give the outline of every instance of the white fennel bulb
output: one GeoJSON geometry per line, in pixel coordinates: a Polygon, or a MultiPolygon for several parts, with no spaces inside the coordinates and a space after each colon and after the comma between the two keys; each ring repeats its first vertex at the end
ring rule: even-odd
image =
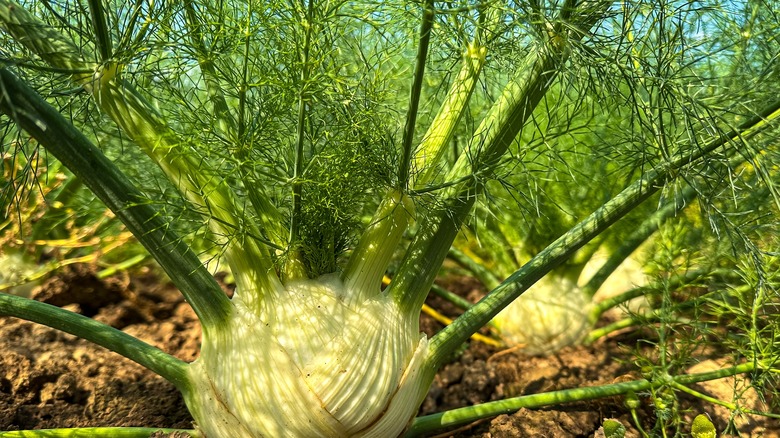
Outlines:
{"type": "MultiPolygon", "coordinates": [[[[648,286],[648,278],[644,271],[644,265],[641,260],[642,249],[624,260],[609,276],[594,294],[592,301],[596,303],[617,296],[634,288],[648,286]]],[[[617,320],[621,319],[632,313],[644,313],[652,307],[645,296],[633,299],[619,306],[610,309],[603,314],[617,320]]],[[[584,283],[583,279],[589,279],[606,259],[608,255],[597,253],[585,266],[580,277],[582,285],[584,283]]]]}
{"type": "Polygon", "coordinates": [[[398,437],[416,413],[419,401],[425,394],[430,377],[423,366],[427,351],[427,338],[419,333],[418,322],[402,315],[394,301],[381,293],[367,298],[348,290],[337,275],[328,275],[315,280],[297,280],[275,290],[272,296],[262,302],[275,305],[262,305],[255,311],[243,301],[240,293],[233,299],[234,313],[229,325],[204,335],[201,356],[190,368],[192,387],[185,397],[198,426],[207,438],[274,437],[398,437]]]}
{"type": "MultiPolygon", "coordinates": [[[[609,254],[596,253],[585,265],[579,275],[579,280],[575,283],[570,276],[548,274],[530,288],[495,317],[494,322],[499,330],[502,338],[508,345],[521,347],[525,353],[534,355],[552,353],[564,347],[577,344],[585,338],[592,326],[591,311],[598,302],[616,296],[647,283],[641,263],[634,257],[626,258],[607,278],[593,297],[588,296],[584,289],[590,279],[604,263],[609,254]]],[[[640,297],[627,304],[631,312],[640,311],[646,304],[645,297],[640,297]]],[[[616,317],[625,316],[625,312],[618,307],[616,317]]]]}
{"type": "Polygon", "coordinates": [[[565,277],[548,275],[532,286],[517,299],[499,313],[493,320],[500,332],[502,338],[509,345],[520,346],[525,353],[534,355],[546,354],[577,343],[586,335],[590,326],[588,317],[591,303],[576,283],[565,277]]]}

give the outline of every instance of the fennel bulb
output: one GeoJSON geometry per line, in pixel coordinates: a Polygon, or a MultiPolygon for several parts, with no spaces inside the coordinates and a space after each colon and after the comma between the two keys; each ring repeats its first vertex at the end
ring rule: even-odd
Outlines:
{"type": "Polygon", "coordinates": [[[591,303],[574,281],[565,277],[548,275],[533,285],[522,295],[499,313],[493,320],[506,344],[522,346],[523,352],[533,355],[539,355],[549,353],[579,342],[586,334],[590,326],[588,318],[591,303]]]}
{"type": "Polygon", "coordinates": [[[185,392],[185,399],[201,431],[208,437],[340,437],[344,436],[377,437],[399,436],[415,414],[433,376],[424,366],[428,343],[426,337],[420,334],[417,321],[404,316],[391,297],[379,294],[363,299],[353,299],[358,295],[348,289],[338,276],[331,274],[315,280],[295,280],[271,292],[272,296],[256,309],[246,302],[239,291],[233,299],[233,313],[227,326],[204,335],[201,356],[190,368],[191,390],[185,392]],[[279,303],[275,307],[264,303],[279,303]]]}
{"type": "MultiPolygon", "coordinates": [[[[596,252],[580,270],[578,282],[573,281],[572,276],[549,274],[532,286],[522,295],[499,313],[493,320],[497,327],[504,342],[511,346],[522,346],[524,352],[533,355],[547,354],[581,342],[592,328],[591,312],[598,302],[618,296],[634,288],[648,284],[643,269],[643,265],[637,258],[636,253],[624,260],[599,287],[592,297],[585,290],[590,279],[607,258],[603,252],[596,252]]],[[[645,297],[639,297],[627,303],[629,311],[640,312],[648,306],[645,297]]],[[[618,317],[623,315],[624,311],[620,310],[618,317]]]]}
{"type": "MultiPolygon", "coordinates": [[[[595,291],[591,301],[597,303],[620,295],[629,291],[634,288],[647,286],[650,282],[644,268],[646,256],[641,255],[652,249],[652,245],[648,244],[624,260],[595,291]]],[[[618,306],[605,311],[603,315],[608,315],[617,320],[625,317],[629,314],[646,312],[652,307],[646,297],[642,296],[630,300],[618,306]]],[[[580,277],[579,285],[583,287],[609,256],[605,253],[597,252],[586,264],[580,277]]]]}

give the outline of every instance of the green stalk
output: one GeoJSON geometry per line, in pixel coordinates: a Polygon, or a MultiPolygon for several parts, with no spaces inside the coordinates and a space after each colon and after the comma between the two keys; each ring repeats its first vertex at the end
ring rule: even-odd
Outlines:
{"type": "Polygon", "coordinates": [[[492,417],[503,414],[511,414],[522,408],[536,408],[607,397],[650,390],[669,385],[688,385],[700,382],[709,381],[751,372],[757,369],[755,363],[746,363],[735,366],[702,373],[682,375],[654,380],[642,379],[626,382],[589,387],[576,388],[523,396],[481,404],[416,418],[405,436],[409,438],[420,436],[426,433],[437,431],[443,428],[454,427],[472,422],[479,419],[492,417]]]}
{"type": "Polygon", "coordinates": [[[116,167],[113,163],[55,109],[6,69],[0,67],[0,109],[32,136],[85,183],[106,206],[110,208],[160,264],[181,291],[193,308],[206,330],[210,327],[222,324],[228,318],[232,305],[219,286],[192,251],[149,204],[143,196],[116,167]]]}
{"type": "Polygon", "coordinates": [[[261,228],[272,244],[276,245],[276,249],[283,249],[286,245],[285,236],[282,230],[283,219],[278,209],[272,202],[263,188],[263,184],[257,178],[255,172],[249,163],[249,151],[251,147],[248,143],[246,120],[247,104],[246,98],[249,85],[249,64],[251,60],[250,51],[252,35],[250,25],[250,19],[253,13],[251,0],[247,7],[247,21],[244,38],[244,46],[241,81],[238,93],[239,99],[237,129],[237,146],[231,150],[238,162],[238,167],[244,187],[247,192],[249,200],[259,219],[261,228]]]}
{"type": "Polygon", "coordinates": [[[410,318],[417,318],[427,295],[435,279],[452,243],[457,235],[461,225],[465,220],[474,202],[473,197],[467,196],[466,199],[455,199],[433,211],[424,217],[419,229],[406,253],[396,274],[386,291],[410,318]]]}
{"type": "Polygon", "coordinates": [[[139,264],[144,261],[148,257],[144,254],[140,254],[133,257],[100,270],[96,275],[97,278],[104,279],[116,274],[121,271],[124,271],[134,266],[139,264]]]}
{"type": "Polygon", "coordinates": [[[676,382],[672,382],[671,385],[673,388],[714,405],[718,405],[726,408],[733,412],[741,411],[742,413],[746,413],[752,415],[758,415],[776,419],[780,419],[780,415],[769,412],[764,412],[740,406],[735,403],[723,401],[700,392],[676,382]]]}
{"type": "Polygon", "coordinates": [[[602,18],[612,3],[606,1],[582,2],[578,4],[576,0],[568,0],[562,5],[559,19],[551,28],[546,39],[532,48],[515,75],[505,87],[499,99],[491,108],[488,114],[478,127],[468,147],[469,152],[461,155],[449,173],[447,181],[457,181],[465,177],[479,179],[490,174],[510,145],[515,139],[536,107],[551,85],[570,52],[569,44],[582,38],[602,18]]]}
{"type": "Polygon", "coordinates": [[[629,187],[547,247],[502,283],[479,302],[431,339],[431,359],[436,365],[444,362],[448,353],[467,340],[470,336],[550,271],[562,263],[582,246],[605,230],[612,224],[643,202],[660,188],[657,184],[662,181],[662,175],[654,171],[651,175],[645,176],[629,187]]]}
{"type": "MultiPolygon", "coordinates": [[[[460,228],[473,206],[480,189],[475,176],[444,190],[439,196],[444,200],[437,209],[425,218],[402,262],[397,275],[387,291],[410,313],[418,312],[460,228]]],[[[506,140],[505,144],[493,148],[495,159],[498,150],[505,151],[541,98],[555,69],[553,59],[533,50],[519,73],[507,86],[502,95],[478,129],[472,144],[481,145],[483,133],[498,142],[506,140]],[[498,131],[504,132],[502,136],[493,133],[498,131]]],[[[454,181],[468,175],[472,161],[464,153],[449,174],[447,181],[454,181]]],[[[497,160],[480,160],[474,157],[474,168],[486,174],[496,166],[497,160]]]]}
{"type": "Polygon", "coordinates": [[[427,58],[431,32],[435,15],[433,0],[426,0],[423,5],[423,13],[420,31],[413,82],[410,93],[409,103],[403,137],[402,150],[403,151],[399,169],[399,183],[404,190],[409,186],[409,175],[412,157],[413,142],[419,103],[427,58]]]}
{"type": "MultiPolygon", "coordinates": [[[[314,0],[309,0],[305,20],[305,32],[300,80],[301,84],[298,96],[298,110],[295,157],[292,180],[292,201],[289,244],[292,251],[292,266],[298,266],[302,262],[298,259],[299,231],[301,218],[303,162],[306,123],[307,119],[308,92],[310,72],[310,62],[311,40],[313,30],[314,0]]],[[[292,276],[303,276],[305,273],[296,273],[299,269],[288,269],[292,276]]]]}
{"type": "Polygon", "coordinates": [[[713,140],[707,144],[654,169],[648,172],[543,250],[470,309],[431,339],[430,348],[430,358],[437,367],[445,361],[448,354],[457,348],[505,307],[550,271],[561,264],[577,250],[662,188],[667,179],[673,178],[682,168],[693,163],[736,138],[745,138],[757,133],[780,115],[780,101],[776,101],[769,107],[737,128],[713,140]]]}
{"type": "Polygon", "coordinates": [[[480,264],[463,252],[453,247],[449,250],[448,254],[449,258],[456,262],[468,271],[474,276],[489,290],[496,288],[501,282],[492,271],[480,264]]]}
{"type": "MultiPolygon", "coordinates": [[[[614,308],[635,298],[641,297],[659,290],[659,285],[657,283],[649,285],[637,287],[617,295],[608,298],[596,303],[589,313],[589,319],[593,325],[598,321],[602,314],[608,310],[614,308]]],[[[675,276],[669,279],[666,287],[673,290],[692,283],[705,276],[722,275],[728,273],[728,271],[719,269],[714,271],[699,270],[686,272],[685,274],[675,276]]]]}
{"type": "MultiPolygon", "coordinates": [[[[135,3],[132,14],[127,22],[124,35],[120,39],[118,46],[122,50],[127,50],[128,47],[135,46],[135,44],[131,45],[131,40],[133,32],[136,28],[138,21],[143,10],[142,6],[144,4],[143,0],[135,0],[134,3],[135,3]]],[[[148,21],[143,24],[138,36],[143,37],[149,25],[148,21]]]]}
{"type": "Polygon", "coordinates": [[[481,179],[489,174],[517,136],[535,108],[550,86],[567,56],[565,49],[554,46],[550,41],[531,48],[530,52],[517,71],[516,75],[507,83],[498,101],[493,105],[485,118],[480,124],[471,140],[466,153],[461,155],[447,176],[446,181],[456,181],[469,176],[475,179],[481,179]]]}
{"type": "Polygon", "coordinates": [[[107,62],[113,55],[112,42],[108,29],[108,21],[103,7],[102,0],[88,0],[89,8],[95,33],[95,37],[100,57],[100,61],[103,63],[107,62]]]}
{"type": "MultiPolygon", "coordinates": [[[[453,304],[463,310],[467,310],[473,306],[473,303],[450,291],[440,286],[433,284],[431,288],[431,292],[435,295],[453,304]]],[[[486,326],[495,332],[497,332],[498,328],[492,319],[486,326]]]]}
{"type": "Polygon", "coordinates": [[[0,315],[16,317],[44,325],[76,336],[106,348],[123,356],[143,366],[164,378],[175,385],[180,391],[189,387],[189,381],[186,363],[140,340],[117,329],[84,316],[41,302],[4,293],[0,293],[0,315]]]}
{"type": "Polygon", "coordinates": [[[115,64],[96,67],[93,63],[83,61],[77,47],[63,35],[39,20],[20,6],[8,0],[0,0],[0,24],[14,37],[27,48],[40,56],[53,67],[80,70],[91,68],[95,71],[94,75],[76,74],[71,76],[72,80],[83,86],[93,94],[98,105],[148,155],[158,163],[168,177],[178,188],[180,192],[194,204],[203,209],[202,213],[209,217],[209,225],[216,237],[229,244],[225,255],[232,268],[251,266],[256,272],[253,285],[247,285],[243,288],[249,300],[258,300],[263,291],[276,289],[280,286],[274,274],[273,263],[267,249],[259,244],[255,238],[248,238],[242,231],[252,229],[242,221],[242,210],[235,202],[233,193],[222,176],[213,174],[209,169],[203,167],[205,162],[193,146],[182,139],[168,125],[152,104],[145,99],[129,82],[115,77],[119,67],[115,64]]]}
{"type": "MultiPolygon", "coordinates": [[[[671,321],[669,316],[660,310],[655,310],[648,314],[639,315],[635,314],[614,322],[605,326],[591,330],[582,341],[582,345],[589,345],[601,338],[619,330],[625,329],[631,327],[645,326],[656,322],[666,324],[674,323],[683,324],[691,324],[690,318],[676,317],[671,321]]],[[[690,301],[683,302],[675,306],[675,310],[684,310],[692,308],[706,300],[704,296],[690,301]]],[[[697,320],[698,323],[704,324],[704,320],[697,320]]]]}
{"type": "Polygon", "coordinates": [[[600,287],[619,266],[640,246],[657,231],[666,220],[675,216],[696,197],[697,193],[693,187],[687,186],[675,199],[665,204],[646,219],[640,225],[616,250],[612,252],[607,260],[591,278],[581,291],[588,297],[593,297],[600,287]]]}
{"type": "Polygon", "coordinates": [[[186,433],[193,438],[202,438],[202,436],[197,430],[193,429],[188,430],[182,429],[156,428],[130,427],[92,427],[90,428],[70,428],[15,431],[0,432],[0,438],[87,438],[96,437],[119,438],[147,438],[156,432],[161,432],[166,434],[181,433],[186,433]]]}
{"type": "Polygon", "coordinates": [[[636,327],[645,324],[645,325],[656,320],[658,316],[647,316],[637,317],[631,316],[633,317],[628,317],[589,331],[587,335],[581,341],[583,345],[590,345],[596,341],[610,334],[611,333],[631,327],[636,327]]]}
{"type": "MultiPolygon", "coordinates": [[[[671,385],[674,389],[705,401],[710,404],[717,405],[727,408],[729,411],[734,412],[740,408],[737,404],[723,401],[694,390],[678,383],[674,382],[671,385]]],[[[751,409],[744,409],[744,412],[754,414],[757,413],[751,409]]]]}
{"type": "Polygon", "coordinates": [[[204,162],[195,150],[182,143],[176,134],[161,122],[161,117],[151,114],[152,107],[140,95],[136,94],[128,82],[122,80],[111,82],[103,86],[101,94],[102,107],[123,130],[153,158],[160,164],[166,174],[185,196],[196,205],[205,207],[203,214],[209,218],[209,225],[216,237],[228,244],[225,253],[226,259],[234,272],[248,269],[256,273],[251,282],[238,284],[242,292],[249,301],[258,301],[264,292],[278,288],[278,280],[275,275],[271,258],[266,247],[260,244],[251,224],[247,223],[245,215],[235,202],[233,193],[222,176],[213,174],[207,169],[201,169],[204,162]]]}
{"type": "Polygon", "coordinates": [[[602,314],[607,311],[633,299],[645,296],[656,291],[655,288],[648,286],[644,286],[640,287],[636,287],[630,290],[598,302],[594,306],[589,313],[589,320],[592,326],[600,319],[602,314]]]}
{"type": "Polygon", "coordinates": [[[473,306],[473,303],[450,291],[438,285],[434,284],[431,289],[434,295],[438,296],[448,301],[463,310],[466,310],[472,306],[473,306]]]}
{"type": "MultiPolygon", "coordinates": [[[[664,205],[645,220],[618,248],[592,277],[583,288],[583,293],[591,297],[595,294],[604,282],[614,271],[627,258],[643,243],[658,230],[665,221],[675,216],[694,200],[700,194],[690,185],[686,185],[679,195],[675,195],[674,199],[664,205]]],[[[735,154],[736,150],[730,153],[735,156],[729,160],[729,167],[736,167],[747,159],[741,154],[735,154]]]]}
{"type": "Polygon", "coordinates": [[[245,149],[246,121],[247,102],[246,99],[249,86],[248,80],[249,78],[249,71],[251,40],[252,35],[251,30],[251,19],[253,12],[252,8],[253,2],[249,1],[248,6],[246,24],[244,31],[244,44],[242,68],[241,81],[238,92],[239,103],[237,111],[238,115],[238,139],[241,143],[242,147],[238,148],[239,153],[246,155],[245,149]]]}

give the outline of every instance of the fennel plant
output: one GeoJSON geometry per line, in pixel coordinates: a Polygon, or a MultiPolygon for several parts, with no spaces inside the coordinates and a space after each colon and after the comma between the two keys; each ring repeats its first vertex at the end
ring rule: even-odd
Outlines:
{"type": "MultiPolygon", "coordinates": [[[[590,391],[586,388],[479,408],[465,416],[413,419],[437,370],[464,341],[543,276],[644,201],[732,149],[755,154],[750,138],[772,129],[780,104],[750,104],[737,110],[714,108],[710,118],[686,119],[691,147],[646,142],[623,189],[539,252],[451,325],[430,339],[418,333],[419,310],[453,242],[497,169],[506,160],[526,161],[524,131],[543,128],[534,120],[537,108],[558,82],[565,84],[606,59],[615,60],[596,74],[618,74],[635,47],[622,46],[620,37],[635,34],[620,23],[648,13],[645,7],[597,0],[518,4],[409,2],[215,2],[24,2],[0,0],[1,41],[0,108],[20,148],[43,148],[66,166],[109,207],[165,270],[193,308],[204,328],[200,358],[189,364],[93,320],[23,298],[0,294],[0,312],[52,326],[100,344],[137,362],[172,382],[182,393],[200,434],[208,437],[412,435],[509,409],[626,393],[667,384],[669,380],[628,382],[590,391]],[[236,295],[227,299],[181,233],[194,233],[168,215],[147,181],[132,181],[96,144],[104,134],[123,139],[123,148],[138,147],[158,168],[166,197],[174,187],[189,206],[188,218],[206,225],[195,234],[219,250],[236,282],[236,295]],[[446,92],[425,102],[421,99],[445,69],[446,92]],[[395,256],[401,255],[391,285],[381,291],[381,279],[395,256]],[[481,77],[501,83],[500,92],[479,86],[481,77]],[[466,143],[452,161],[452,143],[466,143]]],[[[679,384],[772,368],[773,364],[754,362],[698,375],[668,377],[679,384]]],[[[637,70],[626,86],[651,80],[637,70]]],[[[703,106],[706,98],[689,95],[689,104],[703,106]]],[[[571,87],[569,99],[589,90],[571,87]]],[[[648,12],[669,10],[661,1],[648,12]]],[[[667,121],[666,107],[652,107],[667,121]]],[[[773,93],[756,88],[756,99],[773,93]]]]}
{"type": "MultiPolygon", "coordinates": [[[[658,196],[636,209],[618,224],[591,241],[563,264],[554,269],[494,318],[493,325],[501,339],[509,346],[517,347],[527,354],[544,354],[581,342],[592,342],[612,329],[626,329],[632,321],[639,326],[641,318],[628,317],[609,326],[593,330],[605,312],[637,298],[644,301],[633,306],[647,310],[654,305],[661,289],[667,286],[679,291],[727,276],[735,281],[736,275],[727,273],[722,257],[738,243],[727,244],[723,238],[707,238],[707,230],[702,227],[703,213],[699,207],[722,208],[721,203],[704,184],[720,170],[713,166],[679,184],[670,195],[658,196]],[[677,251],[699,251],[688,258],[699,257],[665,285],[653,281],[655,276],[668,274],[673,268],[655,260],[664,244],[674,245],[677,251]]],[[[595,208],[600,199],[614,195],[610,181],[633,169],[627,166],[621,171],[617,163],[594,148],[581,151],[567,144],[572,137],[595,135],[619,143],[617,130],[626,129],[622,124],[615,127],[596,121],[597,114],[586,114],[590,122],[583,135],[569,132],[554,139],[561,147],[552,158],[541,152],[523,173],[513,175],[502,181],[503,186],[492,193],[492,201],[503,213],[500,217],[481,205],[472,224],[467,225],[463,236],[450,251],[450,257],[490,291],[543,248],[595,208]],[[534,198],[516,196],[514,190],[532,185],[539,188],[534,198]],[[549,178],[538,178],[541,173],[549,174],[549,178]],[[563,165],[577,170],[569,173],[563,165]],[[512,226],[524,222],[524,227],[512,226]]],[[[771,197],[769,192],[758,188],[757,192],[742,200],[739,210],[744,215],[773,217],[775,213],[761,208],[763,200],[771,197]]],[[[743,170],[747,157],[738,154],[729,158],[727,166],[743,170]]],[[[606,120],[627,118],[609,114],[606,120]]],[[[609,109],[597,107],[593,111],[606,113],[609,109]]],[[[529,141],[531,150],[535,142],[529,141]]]]}
{"type": "MultiPolygon", "coordinates": [[[[756,61],[745,54],[759,55],[762,36],[776,31],[778,23],[759,9],[751,9],[742,25],[762,30],[737,36],[714,34],[708,42],[687,25],[685,8],[697,9],[682,1],[647,13],[622,15],[622,28],[614,35],[631,48],[623,55],[632,68],[616,77],[609,77],[610,62],[579,71],[580,75],[551,87],[533,118],[539,129],[523,131],[516,155],[522,160],[506,160],[497,171],[502,177],[489,183],[489,197],[477,210],[450,252],[452,259],[491,290],[623,187],[616,183],[640,172],[652,155],[667,156],[670,148],[696,148],[700,140],[687,136],[691,126],[711,120],[714,102],[722,106],[741,105],[740,85],[752,81],[756,61]],[[740,56],[725,56],[704,51],[716,43],[740,52],[740,56]],[[639,32],[648,27],[675,31],[644,36],[639,32]],[[590,91],[562,106],[570,94],[586,88],[590,91]],[[711,57],[707,62],[698,62],[691,53],[711,57]],[[603,80],[594,82],[587,74],[602,74],[603,80]]],[[[653,242],[668,221],[685,230],[698,230],[685,241],[681,232],[665,231],[679,249],[698,259],[672,281],[677,291],[722,277],[727,269],[724,256],[757,257],[749,242],[765,241],[767,235],[755,234],[732,240],[723,237],[739,226],[721,218],[725,211],[742,217],[742,223],[776,221],[776,178],[769,170],[776,151],[772,136],[754,141],[752,153],[731,152],[685,175],[604,233],[592,240],[495,317],[492,324],[504,342],[531,354],[548,353],[581,341],[590,342],[610,329],[591,330],[604,312],[639,296],[652,300],[664,286],[653,278],[669,272],[669,266],[658,267],[650,255],[660,253],[653,242]],[[731,172],[732,197],[722,196],[724,168],[731,172]],[[765,163],[754,171],[752,162],[758,158],[765,163]]],[[[639,323],[641,319],[629,318],[610,327],[616,329],[639,323]]],[[[737,26],[737,22],[720,18],[718,27],[737,26]]]]}

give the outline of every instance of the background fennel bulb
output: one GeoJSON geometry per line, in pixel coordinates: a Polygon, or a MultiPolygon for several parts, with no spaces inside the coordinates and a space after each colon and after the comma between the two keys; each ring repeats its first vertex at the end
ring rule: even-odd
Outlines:
{"type": "MultiPolygon", "coordinates": [[[[594,295],[588,293],[586,287],[592,276],[604,262],[606,258],[601,252],[597,252],[584,266],[578,279],[552,272],[533,285],[520,297],[500,312],[493,320],[501,338],[509,347],[518,346],[524,353],[533,355],[552,353],[564,347],[578,344],[585,339],[595,322],[593,312],[597,302],[618,296],[647,283],[646,277],[642,270],[642,264],[633,257],[626,258],[598,289],[594,295]]],[[[643,304],[638,302],[630,305],[632,311],[638,310],[643,304]]],[[[615,309],[617,318],[623,316],[623,310],[615,309]]],[[[637,300],[644,301],[643,297],[637,300]]]]}
{"type": "Polygon", "coordinates": [[[565,277],[548,275],[533,285],[519,298],[500,312],[493,320],[502,339],[510,346],[520,347],[525,354],[546,354],[577,343],[586,335],[590,327],[589,314],[591,307],[590,299],[584,295],[576,283],[565,277]]]}

